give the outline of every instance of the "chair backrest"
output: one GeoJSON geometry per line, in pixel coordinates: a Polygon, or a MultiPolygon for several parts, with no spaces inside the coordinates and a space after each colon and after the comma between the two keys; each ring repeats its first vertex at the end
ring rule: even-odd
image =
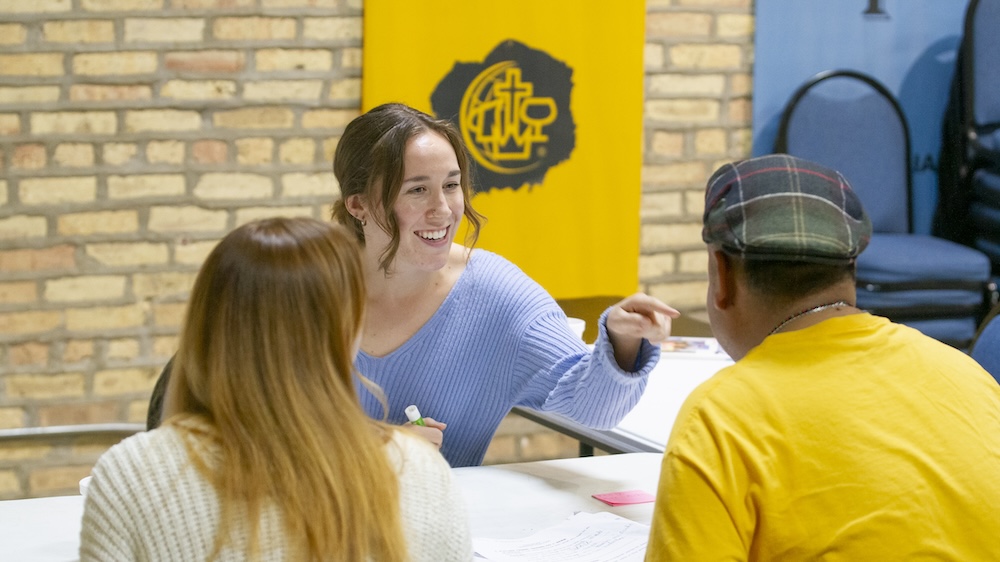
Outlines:
{"type": "Polygon", "coordinates": [[[997,305],[987,317],[973,343],[970,355],[986,369],[1000,384],[1000,305],[997,305]]]}
{"type": "Polygon", "coordinates": [[[161,423],[164,404],[168,384],[171,376],[173,359],[177,356],[173,356],[164,366],[151,394],[150,400],[147,412],[147,422],[146,429],[151,430],[157,428],[161,423]]]}
{"type": "Polygon", "coordinates": [[[1000,82],[1000,34],[996,33],[1000,25],[1000,0],[971,0],[967,8],[965,16],[963,42],[964,54],[962,60],[964,85],[966,107],[972,109],[968,113],[973,121],[972,126],[977,129],[993,129],[1000,126],[1000,82]]]}
{"type": "Polygon", "coordinates": [[[891,233],[910,233],[912,224],[910,154],[909,130],[904,114],[892,93],[871,76],[848,70],[836,70],[819,73],[801,86],[786,105],[781,118],[775,150],[818,162],[843,173],[857,193],[872,220],[874,232],[891,233]]]}

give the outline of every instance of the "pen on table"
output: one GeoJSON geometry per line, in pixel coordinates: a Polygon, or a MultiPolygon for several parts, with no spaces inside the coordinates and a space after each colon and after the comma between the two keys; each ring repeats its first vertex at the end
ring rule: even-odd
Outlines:
{"type": "Polygon", "coordinates": [[[426,425],[416,405],[410,405],[405,409],[405,413],[408,419],[412,424],[422,426],[426,425]]]}

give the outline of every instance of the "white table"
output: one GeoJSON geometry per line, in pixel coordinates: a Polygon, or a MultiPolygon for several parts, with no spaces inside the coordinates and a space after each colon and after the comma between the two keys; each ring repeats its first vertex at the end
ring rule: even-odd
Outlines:
{"type": "MultiPolygon", "coordinates": [[[[468,506],[471,530],[474,537],[493,538],[513,538],[527,536],[540,529],[554,525],[579,511],[596,512],[607,511],[640,523],[650,524],[653,503],[612,507],[592,498],[590,494],[640,489],[655,495],[662,455],[653,453],[633,454],[566,459],[453,469],[468,506]]],[[[63,496],[48,498],[0,501],[0,559],[20,562],[77,561],[83,502],[83,496],[63,496]]]]}
{"type": "Polygon", "coordinates": [[[0,501],[0,559],[21,562],[57,562],[74,561],[78,559],[79,539],[84,497],[77,495],[32,499],[0,501]]]}
{"type": "Polygon", "coordinates": [[[556,524],[581,511],[593,513],[604,511],[647,525],[652,519],[653,503],[613,507],[591,497],[595,494],[639,489],[656,495],[662,455],[654,453],[633,453],[628,454],[575,458],[453,469],[469,509],[470,527],[473,538],[519,538],[556,524]]]}
{"type": "Polygon", "coordinates": [[[539,412],[523,408],[515,408],[514,412],[528,419],[577,439],[583,444],[614,453],[655,452],[662,453],[665,449],[673,423],[681,406],[691,391],[724,367],[730,366],[734,362],[724,353],[665,352],[650,374],[646,389],[638,404],[615,428],[608,430],[595,430],[582,425],[560,414],[539,412]]]}

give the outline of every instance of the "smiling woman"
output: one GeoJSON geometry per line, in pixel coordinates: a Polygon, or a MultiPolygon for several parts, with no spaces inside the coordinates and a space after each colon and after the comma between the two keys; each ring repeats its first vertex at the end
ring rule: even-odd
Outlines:
{"type": "Polygon", "coordinates": [[[356,365],[359,371],[383,388],[388,399],[388,413],[373,396],[358,388],[367,414],[405,424],[405,407],[416,403],[428,426],[415,429],[437,445],[453,467],[479,464],[500,421],[515,406],[558,412],[592,427],[613,427],[637,402],[660,352],[657,343],[669,336],[669,318],[679,315],[673,308],[645,294],[635,294],[606,309],[597,322],[597,339],[592,352],[569,328],[565,314],[547,292],[508,260],[485,250],[473,250],[483,219],[473,208],[470,158],[455,126],[401,104],[384,104],[358,117],[347,126],[335,153],[334,172],[341,187],[341,198],[334,203],[333,219],[349,227],[364,247],[367,293],[367,311],[356,365]],[[469,224],[465,245],[454,243],[463,216],[469,224]]]}
{"type": "MultiPolygon", "coordinates": [[[[419,134],[406,141],[403,159],[404,177],[390,213],[378,206],[370,206],[364,194],[355,193],[345,199],[346,206],[353,217],[361,219],[364,223],[365,242],[376,247],[396,247],[392,265],[398,268],[412,267],[429,271],[439,270],[447,263],[452,237],[448,235],[457,230],[465,209],[465,197],[460,183],[463,173],[458,161],[455,150],[446,138],[437,132],[430,131],[419,134]],[[390,235],[390,223],[385,219],[389,215],[393,216],[394,234],[390,235]],[[370,216],[374,219],[369,225],[366,218],[370,216]]],[[[379,267],[388,272],[388,263],[379,267]]]]}

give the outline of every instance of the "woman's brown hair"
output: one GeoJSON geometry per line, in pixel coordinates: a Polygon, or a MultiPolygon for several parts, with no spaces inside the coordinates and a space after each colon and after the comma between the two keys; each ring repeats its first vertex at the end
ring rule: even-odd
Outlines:
{"type": "Polygon", "coordinates": [[[447,140],[454,149],[461,173],[461,185],[464,197],[464,215],[470,226],[465,245],[472,249],[478,238],[479,230],[484,219],[470,204],[473,195],[469,155],[460,134],[451,122],[437,119],[403,104],[391,103],[378,106],[351,121],[345,129],[334,154],[333,170],[340,187],[341,197],[334,202],[332,213],[333,219],[349,228],[363,245],[365,239],[361,223],[346,209],[346,199],[354,195],[360,195],[371,205],[376,205],[381,209],[371,217],[391,238],[391,243],[380,257],[380,268],[388,273],[399,246],[400,234],[393,210],[404,176],[404,157],[407,141],[427,131],[439,134],[447,140]]]}
{"type": "Polygon", "coordinates": [[[366,416],[357,399],[353,363],[363,319],[366,294],[358,242],[344,228],[312,219],[273,218],[246,224],[227,235],[208,257],[195,282],[166,399],[165,425],[181,430],[196,466],[214,483],[221,501],[221,521],[213,558],[249,524],[248,558],[260,557],[259,522],[264,510],[278,507],[293,560],[405,560],[407,556],[399,511],[397,478],[384,450],[391,428],[366,416]],[[207,435],[218,443],[222,456],[208,459],[197,442],[207,435]],[[203,421],[209,432],[191,431],[203,421]]]}

